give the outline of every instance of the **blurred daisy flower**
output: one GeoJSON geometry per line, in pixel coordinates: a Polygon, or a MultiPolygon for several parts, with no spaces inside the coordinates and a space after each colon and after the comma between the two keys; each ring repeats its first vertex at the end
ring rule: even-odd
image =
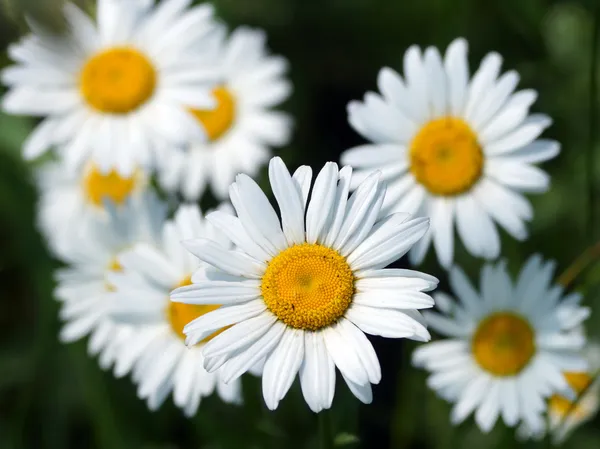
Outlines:
{"type": "Polygon", "coordinates": [[[211,110],[195,108],[190,109],[208,137],[208,141],[198,140],[189,146],[188,151],[175,154],[167,149],[162,154],[161,184],[170,191],[180,188],[185,198],[194,201],[201,197],[207,185],[211,185],[212,193],[219,199],[227,198],[229,185],[233,182],[236,174],[242,172],[252,176],[256,175],[259,169],[270,157],[270,147],[285,145],[290,140],[291,120],[286,114],[272,109],[288,97],[292,87],[284,75],[288,65],[283,57],[270,55],[266,48],[264,32],[242,26],[233,32],[230,37],[220,42],[219,53],[221,57],[221,80],[219,85],[213,89],[213,95],[217,102],[217,107],[211,110]]]}
{"type": "Polygon", "coordinates": [[[428,230],[427,218],[412,219],[408,214],[398,213],[381,218],[380,210],[386,191],[378,172],[367,178],[348,199],[348,191],[352,176],[350,166],[339,170],[335,163],[327,163],[316,178],[309,203],[312,173],[309,167],[303,165],[292,176],[280,158],[273,158],[269,165],[269,180],[280,210],[281,220],[260,187],[248,176],[239,174],[229,190],[237,216],[216,211],[207,216],[207,220],[224,232],[237,247],[232,251],[207,238],[184,242],[189,251],[213,267],[205,272],[208,279],[193,279],[193,284],[175,290],[171,296],[173,301],[196,305],[223,304],[220,308],[190,322],[184,328],[188,345],[193,345],[219,330],[229,327],[204,345],[205,366],[209,373],[222,368],[225,383],[234,380],[259,361],[265,359],[262,381],[264,399],[268,408],[275,409],[286,394],[298,372],[304,397],[311,410],[318,412],[331,407],[335,389],[336,365],[353,394],[365,404],[372,401],[371,384],[380,382],[381,372],[377,356],[365,333],[390,338],[409,338],[426,342],[430,337],[418,309],[433,307],[433,299],[425,293],[436,287],[438,281],[431,276],[410,270],[384,268],[407,252],[428,230]]]}
{"type": "Polygon", "coordinates": [[[205,136],[188,108],[212,108],[217,105],[211,93],[219,75],[216,65],[217,44],[221,30],[212,15],[212,6],[204,4],[188,9],[192,0],[164,0],[155,6],[153,1],[97,0],[97,25],[73,3],[67,3],[63,8],[69,31],[64,35],[52,35],[31,20],[32,34],[9,48],[9,55],[17,64],[2,71],[2,79],[9,89],[3,100],[3,109],[9,113],[45,117],[24,144],[24,156],[29,159],[37,157],[54,145],[63,153],[69,167],[76,167],[92,159],[100,171],[107,173],[114,168],[123,176],[130,176],[138,166],[147,167],[155,165],[155,150],[162,145],[170,146],[187,143],[191,139],[201,139],[205,136]]]}
{"type": "Polygon", "coordinates": [[[426,383],[442,397],[455,404],[451,416],[452,423],[457,424],[474,412],[476,422],[482,431],[489,432],[500,416],[509,427],[521,422],[536,434],[545,427],[544,417],[547,407],[545,399],[556,393],[573,399],[574,392],[562,372],[569,371],[585,371],[588,363],[579,353],[586,342],[580,325],[589,315],[589,309],[580,305],[581,295],[572,292],[561,300],[563,289],[558,285],[551,285],[554,266],[552,262],[543,263],[541,256],[536,255],[527,260],[514,286],[503,263],[485,265],[481,271],[480,292],[476,291],[461,270],[455,266],[450,273],[450,284],[459,301],[443,293],[435,293],[434,298],[442,314],[430,312],[425,315],[429,327],[449,338],[423,345],[413,353],[413,364],[433,372],[426,383]]]}
{"type": "Polygon", "coordinates": [[[591,342],[584,350],[584,354],[589,364],[588,371],[570,372],[565,373],[567,381],[579,398],[576,402],[557,394],[553,395],[550,399],[548,408],[550,429],[555,444],[561,444],[570,435],[573,430],[594,417],[598,410],[600,403],[600,344],[591,342]]]}
{"type": "Polygon", "coordinates": [[[549,188],[549,176],[534,165],[555,157],[559,151],[558,142],[537,138],[551,123],[551,118],[542,114],[529,114],[529,109],[536,99],[537,93],[530,89],[514,92],[520,77],[514,70],[500,75],[502,57],[496,53],[488,54],[470,80],[467,57],[467,42],[458,38],[449,47],[443,60],[437,48],[429,47],[422,53],[417,46],[410,47],[404,55],[404,79],[390,68],[383,68],[377,77],[380,94],[368,92],[363,102],[352,101],[348,106],[349,120],[352,127],[372,143],[347,150],[341,157],[342,162],[358,168],[355,186],[374,169],[380,169],[389,186],[383,209],[404,211],[431,218],[431,232],[415,246],[409,255],[413,263],[421,263],[432,241],[440,264],[447,268],[452,265],[454,254],[454,222],[464,246],[472,255],[490,259],[499,256],[500,241],[495,221],[517,240],[526,239],[528,234],[525,223],[533,217],[532,207],[522,192],[541,193],[549,188]]]}
{"type": "Polygon", "coordinates": [[[172,391],[175,405],[184,410],[186,416],[194,416],[202,398],[216,391],[225,402],[241,402],[240,380],[226,384],[221,381],[219,373],[208,373],[203,367],[202,344],[211,340],[218,332],[204,338],[202,342],[188,350],[184,342],[183,328],[185,324],[219,307],[219,304],[201,305],[191,305],[172,302],[168,299],[170,291],[179,286],[191,285],[192,276],[202,278],[202,270],[198,259],[188,253],[180,241],[200,236],[211,239],[224,248],[230,248],[230,242],[204,220],[197,206],[181,205],[173,219],[165,223],[159,245],[139,244],[119,256],[118,260],[122,270],[110,273],[109,280],[114,289],[109,305],[111,315],[117,322],[129,325],[133,330],[126,344],[122,346],[117,359],[117,372],[124,373],[133,368],[133,377],[138,386],[138,395],[147,401],[148,407],[155,411],[172,391]]]}
{"type": "Polygon", "coordinates": [[[54,296],[62,303],[59,316],[65,323],[60,332],[60,341],[65,342],[73,342],[90,334],[88,349],[91,356],[100,354],[100,364],[103,369],[107,369],[115,362],[121,344],[131,336],[131,327],[114,322],[109,315],[109,293],[115,289],[108,279],[110,274],[122,270],[118,257],[120,253],[138,242],[156,243],[165,217],[166,208],[155,197],[148,194],[139,200],[129,199],[122,208],[118,209],[107,201],[106,208],[108,219],[91,221],[85,236],[76,234],[67,254],[63,255],[69,267],[58,270],[56,275],[57,285],[54,296]]]}
{"type": "Polygon", "coordinates": [[[115,169],[103,174],[94,163],[89,163],[81,170],[70,172],[62,160],[45,164],[37,174],[40,197],[38,204],[38,218],[39,226],[51,250],[59,257],[68,251],[68,246],[72,244],[79,245],[79,237],[84,238],[88,222],[108,221],[110,217],[105,207],[107,199],[115,208],[121,208],[131,198],[139,198],[148,188],[148,178],[144,170],[136,170],[129,176],[120,175],[115,169]]]}

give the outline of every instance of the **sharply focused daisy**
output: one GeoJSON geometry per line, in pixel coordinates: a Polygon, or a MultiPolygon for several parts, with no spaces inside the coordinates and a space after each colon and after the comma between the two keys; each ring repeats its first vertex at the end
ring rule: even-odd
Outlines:
{"type": "Polygon", "coordinates": [[[576,402],[560,395],[553,395],[550,399],[548,408],[550,429],[555,443],[560,444],[567,438],[574,429],[593,418],[598,411],[600,404],[600,345],[594,343],[587,346],[583,352],[589,364],[588,371],[570,372],[565,373],[567,381],[579,398],[576,402]]]}
{"type": "Polygon", "coordinates": [[[192,0],[162,0],[154,7],[154,1],[97,0],[97,24],[73,4],[67,2],[64,11],[69,31],[63,36],[53,35],[32,22],[33,34],[9,48],[9,54],[16,64],[2,72],[2,79],[10,88],[3,101],[3,109],[10,113],[45,117],[24,144],[24,156],[29,159],[35,158],[55,144],[63,153],[70,167],[78,166],[91,158],[105,174],[115,167],[121,175],[129,176],[139,166],[147,167],[154,163],[154,150],[162,145],[170,147],[203,137],[202,131],[187,108],[211,108],[217,106],[211,93],[219,74],[216,68],[217,45],[221,29],[212,16],[212,6],[205,4],[188,9],[192,0]]]}
{"type": "Polygon", "coordinates": [[[72,236],[73,241],[68,246],[68,254],[62,254],[69,266],[58,271],[56,277],[58,285],[54,294],[61,303],[60,317],[65,323],[59,335],[62,342],[72,342],[90,334],[89,351],[92,356],[100,353],[100,365],[105,369],[109,368],[115,361],[122,343],[128,341],[131,330],[129,326],[117,323],[109,316],[109,294],[115,288],[108,280],[110,273],[121,271],[122,267],[118,261],[119,254],[139,242],[157,243],[165,216],[166,208],[155,197],[148,194],[138,199],[129,199],[121,209],[107,203],[108,220],[91,220],[84,234],[79,233],[72,236]]]}
{"type": "Polygon", "coordinates": [[[222,368],[224,382],[233,381],[260,360],[266,359],[263,374],[263,395],[267,406],[274,410],[286,394],[298,372],[304,397],[311,409],[316,412],[330,407],[334,397],[336,365],[353,394],[366,404],[372,400],[371,384],[380,382],[381,372],[377,356],[365,333],[391,338],[409,338],[426,342],[430,337],[418,309],[433,307],[433,299],[423,292],[432,290],[438,283],[432,276],[409,270],[383,268],[407,252],[428,230],[428,218],[412,219],[409,214],[398,213],[381,218],[380,210],[386,190],[377,172],[367,178],[348,200],[348,191],[353,171],[349,166],[339,170],[335,163],[327,163],[317,177],[308,203],[312,174],[309,167],[303,165],[291,176],[281,159],[273,158],[269,166],[270,183],[279,207],[281,220],[258,185],[246,175],[238,175],[230,188],[230,197],[238,216],[216,211],[206,218],[226,234],[237,247],[233,251],[207,238],[185,241],[186,247],[196,256],[213,267],[205,272],[207,279],[193,279],[193,284],[175,290],[171,297],[173,301],[198,305],[221,303],[222,307],[190,322],[184,328],[188,345],[194,345],[216,331],[223,331],[204,346],[205,366],[209,373],[222,368]]]}
{"type": "Polygon", "coordinates": [[[529,114],[529,109],[538,95],[531,88],[514,92],[520,77],[514,70],[499,76],[502,59],[496,52],[488,54],[470,80],[467,57],[467,42],[458,38],[449,47],[443,61],[437,48],[429,47],[423,53],[414,45],[404,55],[405,78],[387,67],[379,72],[378,85],[382,95],[368,92],[363,102],[352,101],[348,107],[349,121],[353,128],[372,143],[347,150],[342,156],[342,162],[357,167],[356,184],[374,169],[380,169],[389,186],[383,209],[406,211],[431,218],[431,232],[415,246],[409,255],[413,263],[421,263],[432,241],[439,261],[446,268],[452,264],[454,252],[454,222],[464,246],[473,255],[490,259],[499,256],[500,241],[495,221],[519,241],[527,237],[526,221],[532,218],[532,207],[522,193],[541,193],[549,188],[549,176],[534,165],[555,157],[559,151],[558,142],[537,138],[551,123],[551,118],[542,114],[529,114]]]}
{"type": "Polygon", "coordinates": [[[460,423],[473,412],[478,426],[484,431],[490,431],[500,415],[508,426],[515,426],[519,421],[537,433],[544,427],[545,399],[556,393],[572,398],[574,393],[561,372],[586,370],[587,364],[579,352],[586,341],[579,327],[589,314],[589,309],[580,305],[581,297],[577,292],[569,294],[561,300],[563,293],[562,287],[551,284],[554,267],[552,262],[543,263],[540,256],[534,255],[527,261],[514,286],[503,262],[485,265],[481,273],[480,292],[476,291],[461,270],[455,266],[450,273],[450,284],[459,301],[439,292],[433,297],[443,314],[428,312],[425,317],[431,328],[449,338],[430,343],[417,349],[413,358],[414,364],[432,372],[427,384],[446,400],[455,403],[451,417],[453,423],[460,423]]]}
{"type": "Polygon", "coordinates": [[[192,200],[199,199],[209,183],[214,195],[222,199],[227,198],[229,185],[233,182],[236,174],[240,172],[253,176],[270,157],[270,148],[284,145],[290,140],[291,120],[286,114],[271,109],[287,98],[291,90],[291,84],[283,77],[288,65],[284,58],[270,55],[266,48],[264,32],[240,26],[229,37],[221,42],[219,53],[221,57],[220,65],[222,77],[219,85],[212,90],[218,106],[211,110],[192,108],[191,110],[208,137],[208,141],[198,140],[189,146],[188,151],[176,154],[169,150],[163,152],[161,179],[163,185],[170,190],[180,188],[185,198],[192,200]]]}
{"type": "Polygon", "coordinates": [[[144,170],[137,170],[129,176],[123,176],[114,170],[104,173],[93,163],[89,163],[82,169],[71,173],[63,161],[45,164],[38,173],[38,185],[40,193],[38,208],[38,220],[42,231],[50,247],[56,255],[61,256],[70,244],[79,245],[76,235],[84,238],[88,221],[106,220],[110,218],[105,207],[107,201],[118,209],[123,207],[130,198],[138,198],[145,192],[148,185],[148,178],[144,170]]]}
{"type": "Polygon", "coordinates": [[[239,381],[226,384],[221,381],[219,373],[208,373],[203,367],[202,344],[211,340],[216,334],[208,335],[202,342],[188,350],[185,344],[184,325],[200,316],[218,308],[220,304],[192,305],[170,302],[169,292],[177,287],[191,284],[193,276],[203,278],[203,270],[198,260],[186,251],[180,241],[200,236],[211,239],[224,248],[230,248],[230,242],[201,217],[199,207],[182,205],[176,213],[174,219],[165,223],[162,234],[162,240],[158,246],[139,244],[119,256],[118,261],[123,270],[111,273],[110,282],[114,287],[109,306],[113,318],[118,322],[130,325],[133,331],[117,357],[117,369],[122,372],[133,366],[133,377],[138,386],[138,395],[146,400],[150,409],[155,410],[162,404],[171,391],[176,405],[182,408],[187,416],[195,415],[201,399],[216,390],[221,398],[228,402],[239,402],[241,390],[239,381]]]}

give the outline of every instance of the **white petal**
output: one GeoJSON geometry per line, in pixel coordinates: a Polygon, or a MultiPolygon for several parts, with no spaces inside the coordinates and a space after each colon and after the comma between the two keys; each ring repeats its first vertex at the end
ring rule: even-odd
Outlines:
{"type": "Polygon", "coordinates": [[[170,296],[173,301],[186,304],[222,305],[237,304],[256,299],[261,295],[260,290],[260,282],[251,280],[253,281],[236,282],[216,281],[202,281],[186,286],[178,288],[172,291],[170,296]]]}
{"type": "Polygon", "coordinates": [[[254,365],[264,357],[268,357],[271,352],[278,344],[283,334],[287,327],[282,322],[276,321],[264,335],[251,346],[247,348],[241,353],[228,361],[223,368],[223,382],[228,383],[237,378],[250,369],[254,365]]]}
{"type": "Polygon", "coordinates": [[[244,227],[253,240],[272,256],[276,255],[282,250],[287,247],[287,242],[276,213],[265,194],[256,183],[256,182],[246,175],[241,174],[236,177],[236,182],[230,186],[230,198],[244,227]]]}
{"type": "Polygon", "coordinates": [[[500,242],[498,233],[495,226],[487,213],[483,211],[474,198],[470,195],[464,195],[456,199],[456,213],[457,229],[462,241],[469,252],[473,255],[490,259],[498,257],[500,249],[500,242]]]}
{"type": "Polygon", "coordinates": [[[408,338],[420,341],[428,341],[430,336],[426,328],[420,323],[405,313],[398,310],[375,308],[354,304],[346,311],[346,318],[356,325],[360,329],[364,332],[373,335],[377,335],[388,338],[408,338]]]}
{"type": "Polygon", "coordinates": [[[289,245],[298,244],[305,242],[304,225],[304,205],[302,199],[300,190],[281,159],[277,157],[272,159],[269,165],[269,178],[273,192],[280,208],[283,231],[287,239],[289,245]]]}
{"type": "Polygon", "coordinates": [[[466,99],[467,87],[469,72],[467,58],[467,54],[468,46],[466,40],[462,38],[457,38],[449,46],[446,52],[444,63],[448,82],[448,95],[450,106],[450,113],[455,116],[459,116],[463,114],[463,109],[466,99]]]}
{"type": "Polygon", "coordinates": [[[214,311],[201,316],[185,326],[183,330],[186,335],[186,344],[191,347],[217,330],[248,319],[257,316],[262,313],[269,314],[271,313],[266,311],[266,306],[263,300],[259,300],[251,301],[240,305],[224,306],[214,311]]]}
{"type": "Polygon", "coordinates": [[[269,314],[265,313],[249,319],[242,321],[226,330],[205,344],[202,350],[203,355],[207,358],[212,356],[212,358],[231,354],[248,347],[252,345],[262,337],[272,326],[277,321],[277,317],[273,314],[269,314]]]}
{"type": "Polygon", "coordinates": [[[305,399],[311,410],[316,413],[331,407],[332,402],[335,391],[335,365],[327,349],[321,332],[312,332],[308,331],[304,333],[305,339],[305,357],[300,369],[300,380],[302,392],[305,399]]]}
{"type": "Polygon", "coordinates": [[[208,214],[206,219],[229,238],[234,244],[255,259],[261,262],[266,262],[270,259],[270,255],[252,239],[243,226],[239,218],[227,213],[220,211],[215,211],[208,214]]]}
{"type": "Polygon", "coordinates": [[[334,203],[335,199],[337,185],[338,171],[337,163],[328,162],[319,173],[315,181],[310,202],[307,209],[306,224],[306,241],[309,243],[315,243],[324,231],[330,217],[332,207],[334,203]]]}
{"type": "Polygon", "coordinates": [[[264,273],[265,265],[242,253],[228,250],[213,241],[205,239],[198,239],[183,241],[182,243],[190,252],[200,259],[209,264],[232,275],[259,279],[264,273]]]}
{"type": "Polygon", "coordinates": [[[279,403],[287,393],[291,386],[297,374],[304,359],[304,332],[296,329],[287,329],[279,343],[268,358],[264,366],[262,382],[263,394],[267,407],[271,410],[275,410],[279,403]]]}
{"type": "Polygon", "coordinates": [[[368,375],[368,379],[370,383],[377,384],[381,381],[381,370],[378,358],[372,345],[363,332],[359,330],[356,326],[346,319],[343,318],[338,321],[338,329],[346,341],[346,345],[354,347],[355,352],[368,375]]]}

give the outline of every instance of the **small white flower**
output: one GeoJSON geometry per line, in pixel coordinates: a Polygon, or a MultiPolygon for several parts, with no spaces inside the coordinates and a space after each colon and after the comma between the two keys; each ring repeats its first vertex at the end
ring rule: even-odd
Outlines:
{"type": "Polygon", "coordinates": [[[165,216],[166,208],[153,196],[148,195],[138,199],[129,199],[123,207],[118,208],[107,202],[108,219],[91,221],[85,233],[74,234],[72,244],[68,246],[68,253],[62,254],[69,266],[57,272],[56,279],[58,284],[54,294],[61,303],[60,317],[65,323],[60,333],[60,341],[65,342],[72,342],[90,334],[88,352],[92,355],[100,354],[100,366],[106,370],[114,363],[121,345],[131,334],[131,327],[114,322],[108,314],[109,294],[114,288],[109,279],[110,273],[123,269],[118,261],[118,254],[139,242],[157,243],[165,216]]]}
{"type": "Polygon", "coordinates": [[[72,3],[67,3],[63,9],[69,31],[63,36],[52,35],[31,20],[32,34],[9,48],[9,55],[17,64],[2,71],[2,80],[10,88],[3,100],[3,109],[10,113],[45,117],[24,144],[24,157],[34,159],[55,144],[65,157],[69,168],[78,167],[90,159],[105,173],[115,167],[123,176],[128,176],[138,167],[155,167],[155,151],[162,145],[169,147],[186,144],[190,139],[203,138],[203,132],[186,107],[211,108],[216,106],[210,91],[218,81],[219,73],[216,67],[217,43],[223,30],[214,20],[211,6],[206,4],[188,8],[192,0],[164,0],[155,6],[153,1],[97,0],[97,24],[72,3]]]}
{"type": "Polygon", "coordinates": [[[111,202],[115,208],[122,208],[130,198],[138,199],[146,190],[148,185],[148,178],[144,170],[137,170],[129,176],[121,176],[114,170],[104,174],[93,164],[89,163],[81,170],[70,172],[63,161],[47,163],[38,172],[38,188],[40,195],[38,206],[38,217],[39,227],[46,239],[51,250],[59,257],[67,251],[70,244],[79,245],[79,237],[84,238],[89,221],[108,221],[110,217],[105,208],[106,201],[111,202]]]}
{"type": "MultiPolygon", "coordinates": [[[[195,414],[202,397],[210,395],[216,390],[225,402],[239,402],[241,398],[241,386],[239,381],[226,384],[221,381],[219,373],[209,373],[203,368],[202,343],[188,349],[184,342],[183,328],[185,324],[219,307],[219,304],[201,305],[192,305],[170,302],[169,293],[176,287],[191,284],[194,271],[194,279],[203,274],[202,264],[181,245],[182,240],[200,236],[212,239],[225,248],[230,248],[230,242],[204,221],[197,206],[182,205],[176,213],[174,219],[166,222],[162,232],[162,239],[159,245],[139,244],[118,256],[122,271],[111,273],[109,279],[114,288],[108,306],[112,318],[120,323],[128,324],[132,330],[127,342],[122,345],[117,357],[116,373],[123,374],[133,369],[133,379],[138,385],[138,395],[147,401],[148,407],[152,410],[158,409],[172,390],[175,404],[183,410],[188,417],[195,414]]],[[[205,337],[204,342],[209,341],[214,335],[205,337]]]]}
{"type": "Polygon", "coordinates": [[[368,92],[363,102],[352,101],[348,107],[349,121],[354,129],[373,143],[350,149],[342,155],[342,162],[358,168],[357,183],[374,169],[380,169],[389,186],[383,209],[404,211],[431,217],[431,232],[414,247],[410,254],[412,263],[421,263],[432,241],[440,264],[447,268],[452,265],[454,254],[454,224],[467,251],[475,256],[493,259],[500,254],[500,240],[495,221],[517,240],[525,240],[528,235],[525,223],[533,217],[532,207],[522,193],[541,193],[548,189],[550,181],[548,174],[533,165],[555,157],[559,151],[559,143],[538,137],[551,123],[551,118],[542,114],[529,114],[529,109],[536,99],[536,91],[529,89],[514,92],[520,77],[514,70],[500,75],[502,57],[496,53],[488,53],[470,80],[467,56],[467,42],[457,38],[449,47],[443,60],[438,50],[431,46],[423,52],[416,46],[410,47],[404,55],[404,78],[390,68],[383,68],[377,77],[380,94],[368,92]]]}
{"type": "Polygon", "coordinates": [[[590,342],[584,350],[584,354],[589,364],[589,369],[585,371],[565,373],[567,381],[578,396],[582,394],[578,399],[576,404],[568,398],[558,395],[554,395],[550,398],[548,410],[550,429],[555,444],[562,444],[575,429],[593,418],[598,411],[600,404],[600,344],[590,342]]]}
{"type": "Polygon", "coordinates": [[[267,50],[265,32],[241,26],[219,44],[222,77],[219,86],[212,90],[217,102],[217,109],[209,110],[192,109],[193,113],[208,135],[208,142],[197,141],[189,146],[188,151],[175,154],[167,148],[162,152],[161,163],[165,166],[161,170],[161,182],[169,190],[180,188],[186,200],[195,200],[199,199],[209,183],[216,198],[227,198],[229,185],[233,182],[236,174],[241,172],[254,176],[271,155],[270,147],[278,147],[288,143],[291,129],[291,121],[287,114],[270,109],[279,104],[289,96],[292,87],[284,77],[288,64],[284,58],[270,55],[267,50]]]}
{"type": "Polygon", "coordinates": [[[339,170],[335,163],[327,163],[316,178],[309,203],[312,173],[309,167],[301,166],[292,177],[280,158],[272,158],[269,167],[269,179],[280,210],[280,218],[259,186],[247,175],[238,175],[230,188],[230,197],[238,216],[217,212],[208,215],[207,219],[226,234],[237,247],[233,251],[208,239],[185,241],[186,248],[213,268],[206,271],[207,280],[195,279],[192,285],[175,290],[171,296],[173,301],[199,305],[220,302],[222,307],[187,324],[184,329],[190,346],[221,328],[232,326],[204,345],[205,367],[210,373],[222,367],[224,380],[228,382],[237,378],[257,362],[266,358],[263,374],[263,395],[267,406],[274,410],[286,394],[298,372],[304,399],[314,412],[331,407],[335,389],[336,365],[354,395],[366,404],[372,400],[371,384],[380,382],[381,372],[377,356],[365,333],[390,338],[409,338],[426,342],[430,337],[418,309],[433,307],[433,299],[425,293],[437,286],[437,280],[431,276],[410,270],[384,268],[407,252],[428,230],[428,218],[413,219],[407,214],[398,213],[381,218],[380,211],[386,189],[377,172],[367,178],[349,199],[348,191],[352,175],[350,166],[339,170]]]}
{"type": "Polygon", "coordinates": [[[543,263],[540,256],[534,255],[527,261],[514,286],[503,262],[493,265],[485,265],[481,271],[480,292],[476,291],[461,270],[455,266],[450,273],[450,284],[459,301],[443,293],[434,294],[435,301],[443,314],[428,312],[425,318],[432,329],[449,338],[429,343],[417,349],[413,356],[413,363],[432,372],[427,384],[446,400],[455,403],[451,416],[452,423],[457,424],[474,412],[477,425],[485,432],[491,430],[500,416],[511,427],[521,422],[534,432],[539,432],[545,426],[543,416],[547,407],[545,400],[553,394],[563,394],[572,398],[573,392],[562,372],[586,370],[588,364],[578,352],[586,342],[579,325],[589,316],[589,309],[580,305],[581,296],[574,292],[561,299],[564,291],[560,285],[551,285],[555,264],[551,262],[543,263]]]}

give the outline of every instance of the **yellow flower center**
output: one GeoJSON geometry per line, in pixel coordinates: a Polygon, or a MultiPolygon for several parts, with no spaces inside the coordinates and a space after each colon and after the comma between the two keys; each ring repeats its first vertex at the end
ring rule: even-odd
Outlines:
{"type": "Polygon", "coordinates": [[[287,248],[271,260],[262,279],[261,289],[264,300],[269,310],[287,325],[294,328],[315,331],[330,325],[342,317],[350,305],[355,291],[353,272],[345,259],[334,250],[317,244],[304,243],[287,248]]]}
{"type": "Polygon", "coordinates": [[[191,109],[191,112],[202,125],[210,141],[216,141],[226,133],[231,127],[235,119],[236,111],[235,99],[231,93],[225,87],[221,86],[214,89],[212,93],[217,102],[216,109],[209,110],[191,109]]]}
{"type": "MultiPolygon", "coordinates": [[[[563,396],[555,394],[549,399],[549,407],[552,412],[562,417],[568,414],[572,414],[578,417],[583,417],[586,413],[585,409],[581,406],[581,401],[573,408],[573,402],[563,396]]],[[[584,392],[591,384],[593,380],[592,376],[590,374],[583,372],[566,372],[564,374],[567,381],[577,395],[578,396],[584,392]]]]}
{"type": "Polygon", "coordinates": [[[460,119],[451,117],[445,117],[430,121],[422,127],[411,142],[409,154],[410,160],[410,170],[418,182],[427,188],[429,192],[436,195],[449,196],[457,195],[468,191],[478,180],[482,174],[484,162],[484,156],[476,135],[467,123],[460,119]]]}
{"type": "MultiPolygon", "coordinates": [[[[193,305],[174,302],[169,300],[169,301],[166,313],[172,329],[175,334],[179,336],[183,340],[185,340],[186,336],[183,331],[183,329],[188,323],[205,314],[213,311],[219,308],[221,305],[193,305]]],[[[198,343],[199,344],[207,342],[228,328],[226,327],[217,331],[216,331],[198,343]]],[[[187,276],[174,288],[192,285],[191,276],[187,276]]]]}
{"type": "Polygon", "coordinates": [[[86,196],[91,204],[98,206],[102,206],[104,199],[108,198],[117,204],[122,204],[131,193],[135,186],[135,180],[133,176],[129,178],[120,176],[118,172],[113,170],[105,174],[100,171],[96,166],[92,166],[85,175],[83,181],[83,188],[86,196]]]}
{"type": "Polygon", "coordinates": [[[80,75],[80,92],[90,107],[98,111],[110,114],[126,114],[137,109],[151,98],[155,90],[157,79],[157,73],[150,60],[138,50],[127,47],[115,47],[96,54],[89,59],[84,65],[80,75]]]}
{"type": "Polygon", "coordinates": [[[513,376],[519,373],[528,363],[535,352],[534,333],[529,323],[521,317],[509,312],[500,312],[489,316],[481,322],[474,335],[472,343],[472,350],[475,359],[482,369],[496,376],[513,376]]]}

